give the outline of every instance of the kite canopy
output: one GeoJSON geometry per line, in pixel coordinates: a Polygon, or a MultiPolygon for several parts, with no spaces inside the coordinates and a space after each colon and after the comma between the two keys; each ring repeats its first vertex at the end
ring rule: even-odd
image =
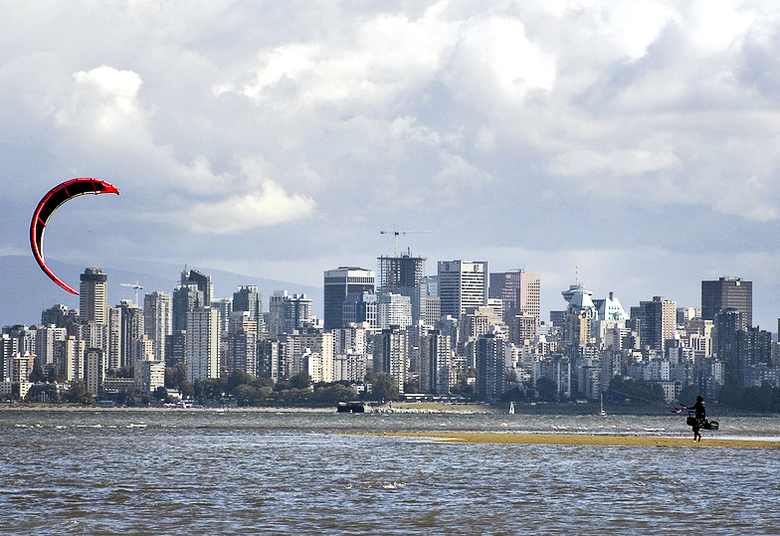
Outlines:
{"type": "Polygon", "coordinates": [[[59,207],[71,198],[90,193],[96,194],[109,193],[119,194],[119,190],[108,182],[91,178],[75,178],[59,185],[50,190],[39,203],[34,213],[31,224],[30,233],[31,245],[34,257],[41,268],[54,282],[67,291],[78,296],[79,293],[61,280],[47,267],[43,254],[43,237],[48,220],[59,207]]]}

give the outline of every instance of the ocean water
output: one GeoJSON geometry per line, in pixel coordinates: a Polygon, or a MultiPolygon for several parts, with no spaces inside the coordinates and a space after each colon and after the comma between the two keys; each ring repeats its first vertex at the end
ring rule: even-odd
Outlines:
{"type": "MultiPolygon", "coordinates": [[[[619,447],[455,444],[423,439],[361,435],[406,431],[478,431],[647,434],[689,437],[690,430],[679,416],[567,416],[455,414],[383,414],[343,415],[327,412],[83,410],[0,410],[0,533],[53,535],[170,534],[591,534],[610,532],[621,534],[780,534],[780,457],[776,449],[619,447]]],[[[704,437],[780,437],[780,418],[720,418],[721,429],[704,437]]]]}

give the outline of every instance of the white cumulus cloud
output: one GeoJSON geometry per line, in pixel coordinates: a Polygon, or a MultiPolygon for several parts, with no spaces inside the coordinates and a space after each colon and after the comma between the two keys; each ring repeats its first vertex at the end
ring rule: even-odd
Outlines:
{"type": "Polygon", "coordinates": [[[309,196],[286,193],[282,187],[270,180],[266,180],[260,192],[234,196],[224,200],[211,203],[200,203],[178,216],[179,226],[200,233],[227,234],[250,230],[259,227],[265,227],[309,218],[314,213],[315,203],[309,196]]]}

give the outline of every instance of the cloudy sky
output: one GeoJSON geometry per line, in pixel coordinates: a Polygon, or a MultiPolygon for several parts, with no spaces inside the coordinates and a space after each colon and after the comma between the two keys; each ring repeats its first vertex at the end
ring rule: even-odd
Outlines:
{"type": "Polygon", "coordinates": [[[80,199],[62,207],[49,224],[46,258],[88,265],[115,265],[125,259],[149,259],[320,286],[323,270],[347,264],[376,269],[376,255],[393,253],[393,238],[382,230],[427,231],[399,236],[399,247],[428,258],[429,274],[440,259],[488,260],[492,272],[521,268],[542,274],[543,310],[563,308],[560,292],[578,277],[598,297],[614,291],[626,307],[660,294],[687,306],[699,306],[701,280],[736,274],[754,282],[755,319],[766,329],[776,330],[780,226],[780,13],[775,2],[685,1],[320,1],[41,1],[3,2],[0,24],[0,151],[3,191],[0,201],[0,255],[29,255],[28,228],[33,208],[49,187],[76,176],[99,177],[119,186],[122,195],[80,199]]]}

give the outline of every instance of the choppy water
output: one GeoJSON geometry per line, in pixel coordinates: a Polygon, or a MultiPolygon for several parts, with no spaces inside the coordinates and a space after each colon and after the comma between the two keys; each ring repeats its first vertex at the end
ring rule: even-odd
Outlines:
{"type": "MultiPolygon", "coordinates": [[[[32,411],[0,410],[0,533],[9,534],[470,534],[591,534],[609,531],[621,534],[699,533],[704,534],[780,534],[780,457],[777,450],[453,444],[406,438],[349,435],[354,433],[408,431],[497,431],[655,434],[686,437],[691,433],[679,417],[408,414],[340,415],[333,413],[283,413],[228,411],[32,411]]],[[[723,418],[717,437],[780,437],[780,418],[723,418]]]]}

